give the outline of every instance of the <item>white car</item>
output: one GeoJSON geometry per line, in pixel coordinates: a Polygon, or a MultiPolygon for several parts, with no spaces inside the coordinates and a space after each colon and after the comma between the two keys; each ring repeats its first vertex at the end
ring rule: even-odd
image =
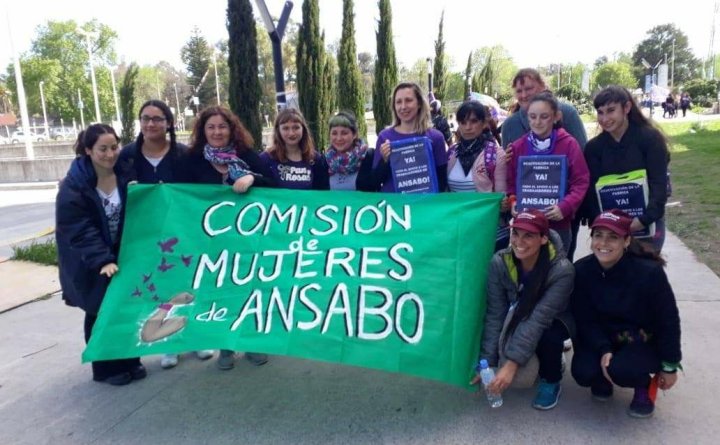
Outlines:
{"type": "Polygon", "coordinates": [[[19,143],[24,143],[26,138],[26,137],[30,137],[32,141],[41,142],[45,140],[44,135],[37,135],[31,131],[26,134],[23,130],[14,131],[10,137],[10,142],[14,144],[19,143]]]}

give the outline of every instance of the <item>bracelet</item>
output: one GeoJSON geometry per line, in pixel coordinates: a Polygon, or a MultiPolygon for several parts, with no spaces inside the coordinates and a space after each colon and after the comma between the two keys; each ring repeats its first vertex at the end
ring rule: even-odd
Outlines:
{"type": "Polygon", "coordinates": [[[169,312],[172,309],[173,305],[174,304],[168,303],[164,303],[159,305],[159,309],[165,310],[169,312]]]}

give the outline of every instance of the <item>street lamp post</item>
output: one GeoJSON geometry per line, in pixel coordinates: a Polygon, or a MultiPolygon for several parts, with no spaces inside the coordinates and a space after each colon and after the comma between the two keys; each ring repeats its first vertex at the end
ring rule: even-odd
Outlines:
{"type": "Polygon", "coordinates": [[[120,112],[117,93],[116,89],[116,85],[114,75],[113,69],[111,66],[109,70],[110,72],[111,81],[113,97],[115,107],[116,115],[116,120],[119,124],[121,121],[120,112]]]}
{"type": "Polygon", "coordinates": [[[46,107],[43,87],[44,83],[44,81],[40,81],[39,84],[40,94],[41,98],[41,102],[43,113],[44,121],[45,137],[48,138],[50,137],[47,118],[46,107]]]}
{"type": "Polygon", "coordinates": [[[96,38],[99,36],[97,32],[90,32],[78,27],[75,31],[84,36],[85,36],[89,58],[89,64],[92,84],[93,94],[95,105],[96,120],[98,123],[102,121],[101,117],[98,97],[97,86],[94,68],[93,63],[93,54],[91,42],[91,38],[96,38]]]}
{"type": "Polygon", "coordinates": [[[217,50],[213,49],[213,57],[214,71],[215,79],[216,95],[217,105],[221,105],[220,96],[219,83],[217,67],[217,56],[216,51],[217,50]]]}
{"type": "Polygon", "coordinates": [[[674,86],[674,75],[675,55],[675,39],[673,39],[672,41],[672,45],[671,66],[671,82],[670,80],[671,90],[674,86]]]}
{"type": "MultiPolygon", "coordinates": [[[[655,65],[651,65],[645,58],[641,58],[641,62],[644,67],[650,71],[649,92],[648,90],[650,101],[650,118],[652,119],[654,112],[654,102],[652,92],[652,86],[655,82],[654,78],[655,76],[655,71],[663,61],[662,57],[655,65]]],[[[646,84],[647,87],[647,81],[646,84]]]]}
{"type": "Polygon", "coordinates": [[[433,85],[432,81],[433,69],[433,62],[432,58],[428,57],[429,58],[426,58],[427,65],[428,85],[428,93],[431,94],[433,93],[433,85]]]}
{"type": "Polygon", "coordinates": [[[280,18],[276,26],[269,12],[264,0],[255,0],[265,27],[270,37],[272,45],[274,70],[275,74],[275,82],[277,105],[278,111],[286,107],[286,101],[282,57],[282,48],[281,44],[285,29],[293,4],[291,1],[286,1],[283,8],[280,18]]]}
{"type": "Polygon", "coordinates": [[[177,87],[177,83],[175,81],[174,86],[174,90],[176,98],[176,105],[177,109],[176,114],[176,124],[178,124],[180,130],[183,131],[184,129],[184,113],[181,112],[179,98],[177,87]],[[182,120],[179,119],[182,114],[182,120]]]}
{"type": "Polygon", "coordinates": [[[81,92],[79,88],[78,90],[78,106],[80,111],[81,123],[81,131],[85,129],[84,113],[83,111],[84,105],[81,96],[81,92]]]}

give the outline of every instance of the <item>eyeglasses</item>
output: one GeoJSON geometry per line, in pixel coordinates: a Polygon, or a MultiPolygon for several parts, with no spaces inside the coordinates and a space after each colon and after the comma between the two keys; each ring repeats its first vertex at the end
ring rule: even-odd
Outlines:
{"type": "Polygon", "coordinates": [[[150,122],[152,122],[158,124],[166,121],[165,117],[156,116],[150,117],[151,116],[142,115],[140,119],[142,123],[146,124],[150,122]]]}

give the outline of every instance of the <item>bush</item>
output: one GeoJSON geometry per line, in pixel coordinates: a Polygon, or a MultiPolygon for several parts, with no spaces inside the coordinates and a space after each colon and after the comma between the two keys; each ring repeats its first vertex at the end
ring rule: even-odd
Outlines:
{"type": "Polygon", "coordinates": [[[692,79],[684,84],[683,91],[689,93],[694,105],[698,105],[702,107],[711,107],[714,102],[717,101],[717,97],[720,81],[716,80],[696,79],[692,79]]]}
{"type": "Polygon", "coordinates": [[[29,261],[47,265],[58,265],[57,254],[57,247],[54,239],[50,239],[43,242],[37,242],[33,241],[31,244],[24,246],[12,246],[13,254],[13,259],[18,260],[29,261]]]}

